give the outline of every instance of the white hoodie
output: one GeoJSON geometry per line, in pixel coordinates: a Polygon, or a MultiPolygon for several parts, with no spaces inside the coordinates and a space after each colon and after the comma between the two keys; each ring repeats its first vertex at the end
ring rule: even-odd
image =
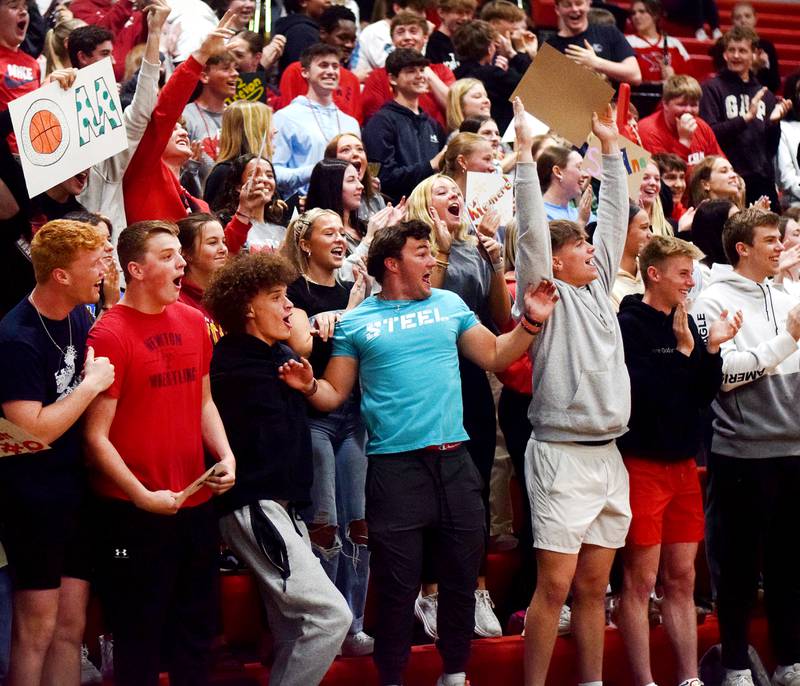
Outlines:
{"type": "Polygon", "coordinates": [[[787,314],[798,302],[766,281],[758,283],[733,271],[714,269],[712,273],[712,281],[696,299],[691,311],[703,340],[708,339],[708,327],[727,309],[731,316],[738,310],[743,311],[743,324],[736,337],[721,346],[723,365],[723,384],[713,406],[715,414],[712,452],[733,457],[759,458],[800,455],[800,419],[797,408],[797,400],[800,395],[800,358],[798,344],[786,330],[787,314]]]}

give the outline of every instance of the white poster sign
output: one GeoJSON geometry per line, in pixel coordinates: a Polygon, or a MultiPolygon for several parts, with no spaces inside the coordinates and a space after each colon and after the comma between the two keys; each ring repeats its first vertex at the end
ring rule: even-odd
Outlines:
{"type": "Polygon", "coordinates": [[[500,225],[505,226],[510,222],[514,214],[513,191],[513,183],[510,177],[493,173],[467,172],[466,193],[466,208],[470,219],[476,226],[487,210],[494,209],[500,215],[500,225]]]}
{"type": "Polygon", "coordinates": [[[65,90],[56,83],[51,83],[8,104],[29,196],[33,197],[125,149],[128,144],[117,87],[110,57],[79,70],[72,88],[65,90]]]}

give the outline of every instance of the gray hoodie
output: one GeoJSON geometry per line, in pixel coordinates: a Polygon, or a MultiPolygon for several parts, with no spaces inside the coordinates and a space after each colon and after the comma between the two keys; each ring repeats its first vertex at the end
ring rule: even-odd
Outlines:
{"type": "Polygon", "coordinates": [[[758,283],[731,270],[723,270],[714,265],[711,283],[701,293],[692,307],[692,313],[702,337],[707,340],[709,327],[726,308],[731,314],[738,310],[743,311],[743,325],[735,337],[721,346],[723,381],[721,389],[712,407],[715,415],[712,451],[727,456],[746,458],[759,458],[800,455],[800,423],[797,410],[797,400],[800,395],[800,356],[797,343],[786,330],[787,313],[798,303],[795,299],[766,282],[758,283]]]}
{"type": "Polygon", "coordinates": [[[620,262],[627,234],[628,200],[626,176],[621,154],[603,155],[603,175],[597,215],[598,220],[593,242],[596,251],[593,259],[600,275],[587,286],[579,288],[553,278],[550,233],[535,164],[518,164],[515,184],[517,216],[519,230],[516,265],[517,283],[517,302],[521,304],[525,287],[546,278],[554,281],[561,299],[533,345],[533,398],[528,412],[536,440],[555,442],[593,441],[615,439],[626,432],[630,413],[630,382],[625,362],[620,328],[609,297],[620,262]]]}

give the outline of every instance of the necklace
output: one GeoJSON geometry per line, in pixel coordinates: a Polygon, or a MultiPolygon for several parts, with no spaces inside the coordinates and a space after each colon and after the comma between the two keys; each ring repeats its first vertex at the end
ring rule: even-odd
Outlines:
{"type": "MultiPolygon", "coordinates": [[[[311,111],[315,121],[325,141],[330,140],[334,136],[328,136],[323,129],[319,120],[316,113],[315,108],[310,99],[307,104],[311,111]]],[[[341,126],[339,116],[339,111],[338,107],[335,108],[337,129],[336,135],[341,134],[341,126]]]]}
{"type": "Polygon", "coordinates": [[[77,356],[77,350],[73,344],[71,324],[71,320],[68,314],[67,318],[69,330],[69,344],[65,349],[58,345],[49,331],[40,312],[32,300],[32,293],[27,297],[36,312],[43,329],[49,339],[62,355],[66,366],[74,368],[75,363],[77,356]]]}
{"type": "MultiPolygon", "coordinates": [[[[219,133],[215,136],[212,135],[207,122],[205,114],[195,100],[194,104],[196,109],[205,129],[207,137],[212,154],[211,156],[214,161],[218,155],[219,133]]],[[[212,122],[216,128],[216,123],[212,122]]]]}

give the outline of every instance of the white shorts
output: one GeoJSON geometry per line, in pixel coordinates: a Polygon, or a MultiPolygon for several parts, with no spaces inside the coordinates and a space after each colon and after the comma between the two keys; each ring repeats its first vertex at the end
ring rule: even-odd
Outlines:
{"type": "Polygon", "coordinates": [[[556,552],[578,553],[583,543],[610,548],[620,548],[624,546],[631,518],[628,475],[615,441],[601,446],[589,446],[572,443],[541,442],[531,437],[528,443],[525,456],[527,488],[532,510],[532,524],[535,547],[556,552]]]}

